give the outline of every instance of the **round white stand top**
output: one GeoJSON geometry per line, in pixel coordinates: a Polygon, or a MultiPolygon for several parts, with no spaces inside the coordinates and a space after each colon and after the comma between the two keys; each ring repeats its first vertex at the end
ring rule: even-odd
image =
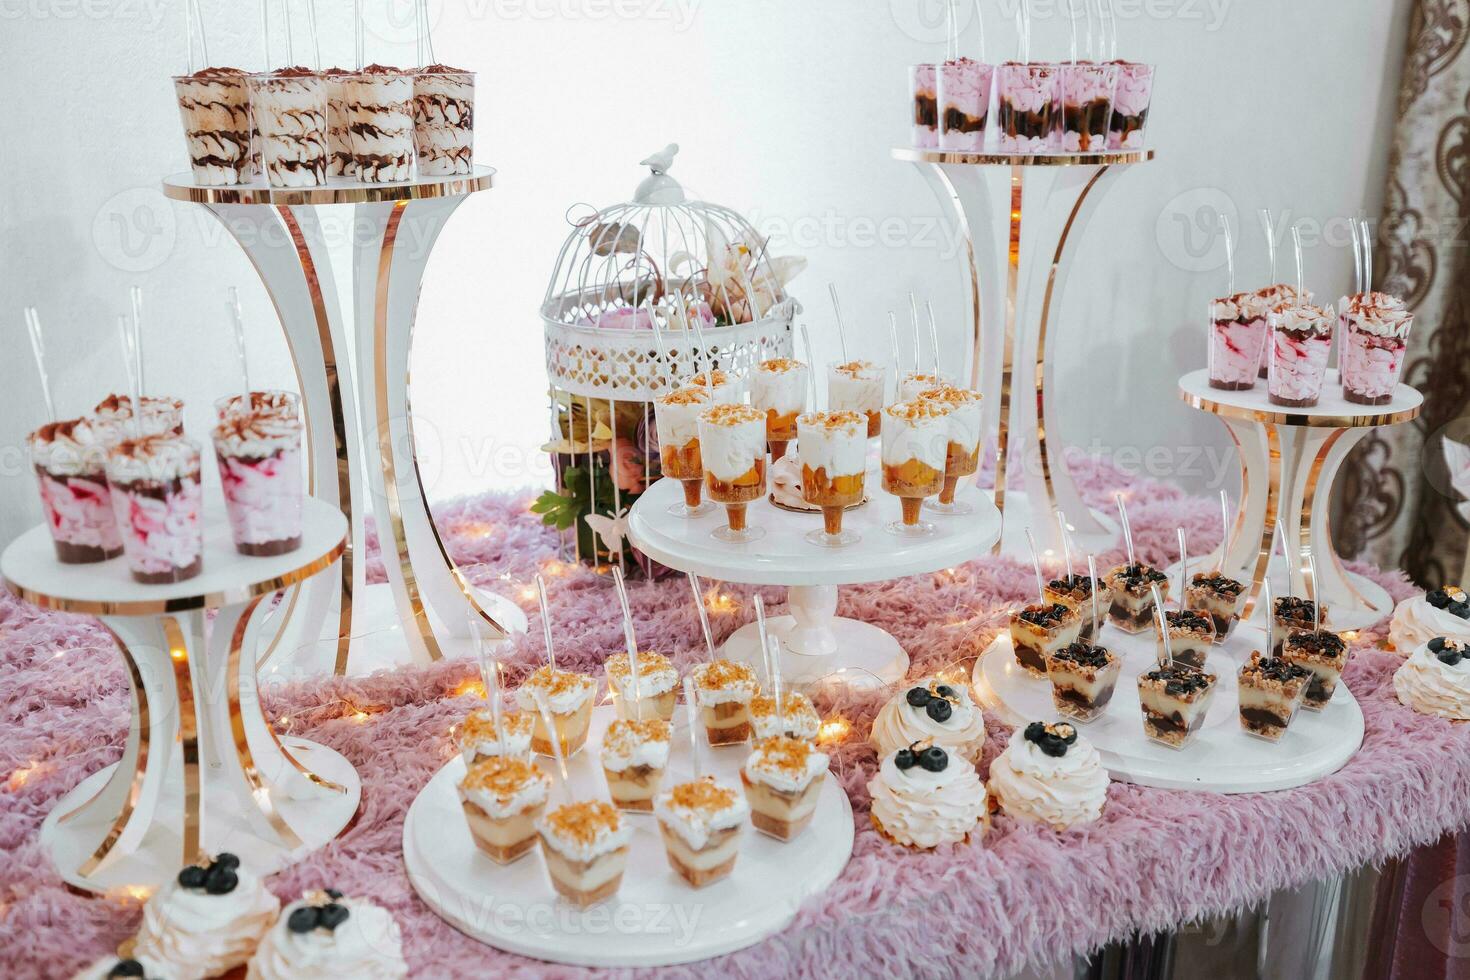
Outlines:
{"type": "Polygon", "coordinates": [[[331,565],[343,552],[348,529],[346,519],[337,508],[309,496],[304,500],[301,547],[284,555],[263,557],[240,555],[235,549],[224,510],[206,508],[202,516],[204,524],[203,568],[200,574],[183,582],[153,585],[134,582],[125,556],[90,564],[64,564],[57,560],[48,527],[40,524],[13,541],[0,557],[0,572],[6,588],[32,604],[45,608],[98,615],[146,615],[230,605],[273,592],[314,575],[331,565]]]}
{"type": "Polygon", "coordinates": [[[1079,166],[1109,166],[1139,163],[1154,159],[1154,149],[1128,150],[1107,150],[1095,152],[1015,153],[901,146],[892,148],[891,154],[894,159],[911,162],[984,166],[1064,167],[1079,166]]]}
{"type": "Polygon", "coordinates": [[[191,171],[170,175],[163,180],[163,192],[168,199],[197,203],[284,206],[390,202],[466,195],[491,188],[496,170],[487,166],[473,166],[470,174],[419,177],[410,181],[382,183],[367,183],[348,177],[329,177],[325,185],[306,187],[271,187],[262,176],[252,183],[233,185],[209,185],[197,183],[191,171]]]}
{"type": "Polygon", "coordinates": [[[1259,379],[1253,388],[1239,391],[1222,390],[1210,387],[1208,369],[1199,369],[1182,376],[1179,381],[1180,398],[1195,408],[1225,417],[1265,423],[1309,427],[1340,428],[1371,427],[1405,422],[1417,417],[1423,402],[1422,394],[1410,386],[1402,383],[1398,385],[1390,402],[1382,405],[1365,405],[1349,402],[1343,396],[1339,373],[1335,368],[1326,372],[1318,404],[1309,408],[1290,408],[1270,403],[1265,379],[1259,379]]]}

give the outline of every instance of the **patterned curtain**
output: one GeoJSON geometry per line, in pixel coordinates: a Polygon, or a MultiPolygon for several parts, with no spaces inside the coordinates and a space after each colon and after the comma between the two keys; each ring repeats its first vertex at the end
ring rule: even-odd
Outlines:
{"type": "Polygon", "coordinates": [[[1339,553],[1406,570],[1415,581],[1429,588],[1460,581],[1466,573],[1467,524],[1456,508],[1458,498],[1449,484],[1441,439],[1446,433],[1464,443],[1470,431],[1470,185],[1470,0],[1418,0],[1412,13],[1383,215],[1374,236],[1375,282],[1378,288],[1404,298],[1416,312],[1404,377],[1426,396],[1421,416],[1415,423],[1378,430],[1363,441],[1344,467],[1333,521],[1339,553]]]}

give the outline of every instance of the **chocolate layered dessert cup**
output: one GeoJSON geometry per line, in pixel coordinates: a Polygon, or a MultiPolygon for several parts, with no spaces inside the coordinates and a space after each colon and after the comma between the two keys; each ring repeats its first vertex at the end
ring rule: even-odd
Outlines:
{"type": "Polygon", "coordinates": [[[1154,66],[1121,60],[1110,63],[1119,69],[1114,91],[1107,143],[1108,150],[1142,150],[1145,145],[1144,136],[1151,100],[1154,66]]]}
{"type": "MultiPolygon", "coordinates": [[[[1203,671],[1209,651],[1215,640],[1213,621],[1209,615],[1198,611],[1186,609],[1165,612],[1168,635],[1168,651],[1176,663],[1203,671]]],[[[1157,621],[1155,619],[1156,645],[1156,659],[1162,661],[1166,658],[1165,639],[1158,631],[1157,621]]]]}
{"type": "Polygon", "coordinates": [[[1145,736],[1172,748],[1183,748],[1203,726],[1209,706],[1217,686],[1217,676],[1179,664],[1158,666],[1140,675],[1137,682],[1145,736]]]}
{"type": "Polygon", "coordinates": [[[1113,696],[1122,668],[1122,658],[1105,648],[1079,639],[1048,654],[1045,659],[1046,673],[1051,683],[1053,704],[1058,713],[1077,722],[1088,722],[1101,715],[1113,696]]]}
{"type": "Polygon", "coordinates": [[[114,443],[131,436],[168,435],[182,437],[184,433],[182,417],[183,401],[174,398],[145,395],[141,397],[142,410],[136,430],[132,425],[134,413],[130,396],[111,394],[97,404],[93,411],[92,423],[100,441],[114,443]]]}
{"type": "Polygon", "coordinates": [[[859,534],[842,528],[845,510],[862,502],[865,491],[868,422],[864,415],[855,411],[811,412],[799,417],[797,424],[803,502],[820,509],[823,515],[823,528],[806,534],[807,541],[831,547],[848,545],[859,540],[859,534]]]}
{"type": "Polygon", "coordinates": [[[797,837],[810,823],[815,813],[830,758],[805,740],[780,736],[758,740],[740,772],[753,826],[759,831],[784,842],[797,837]]]}
{"type": "Polygon", "coordinates": [[[847,361],[828,365],[828,403],[831,411],[856,411],[865,414],[867,422],[867,437],[871,439],[879,436],[887,382],[886,368],[864,360],[847,361]]]}
{"type": "Polygon", "coordinates": [[[1413,315],[1401,300],[1379,291],[1347,297],[1341,301],[1339,319],[1342,340],[1339,356],[1339,369],[1344,399],[1355,404],[1380,405],[1390,403],[1402,372],[1408,336],[1413,324],[1413,315]]]}
{"type": "Polygon", "coordinates": [[[548,876],[556,892],[578,908],[586,908],[611,898],[618,890],[626,865],[632,829],[620,811],[606,801],[586,801],[566,804],[547,813],[537,825],[548,876]]]}
{"type": "Polygon", "coordinates": [[[107,450],[93,424],[84,418],[46,424],[26,437],[29,457],[36,476],[40,496],[58,561],[68,564],[96,563],[122,554],[123,545],[112,503],[106,473],[107,450]]]}
{"type": "Polygon", "coordinates": [[[709,387],[686,385],[661,394],[654,399],[654,414],[660,454],[661,472],[664,477],[681,482],[685,501],[670,508],[674,515],[688,517],[704,513],[710,508],[702,501],[704,474],[699,437],[699,415],[715,401],[709,387]]]}
{"type": "Polygon", "coordinates": [[[751,375],[751,406],[764,414],[766,421],[766,437],[772,461],[780,460],[785,454],[789,442],[797,438],[797,418],[805,410],[810,371],[807,365],[789,358],[775,358],[758,363],[751,375]]]}
{"type": "Polygon", "coordinates": [[[309,68],[297,66],[249,77],[252,116],[260,142],[261,164],[270,186],[295,188],[325,185],[328,148],[327,123],[327,81],[309,68]]]}
{"type": "Polygon", "coordinates": [[[1245,733],[1276,743],[1284,735],[1302,702],[1313,674],[1306,667],[1282,658],[1263,658],[1259,651],[1255,651],[1248,662],[1240,668],[1237,678],[1240,724],[1245,733]]]}
{"type": "Polygon", "coordinates": [[[890,524],[888,530],[898,533],[931,533],[933,526],[920,522],[920,515],[924,499],[937,494],[943,489],[949,441],[949,417],[954,409],[949,403],[927,400],[902,401],[887,407],[882,428],[881,464],[883,489],[900,499],[902,519],[900,524],[890,524]]]}
{"type": "Polygon", "coordinates": [[[645,721],[616,720],[607,728],[601,750],[602,765],[612,803],[621,809],[636,812],[651,812],[668,763],[671,734],[669,723],[663,719],[651,718],[645,721]]]}
{"type": "Polygon", "coordinates": [[[705,726],[709,745],[716,746],[745,743],[750,737],[752,732],[748,706],[759,690],[754,672],[747,664],[726,660],[716,660],[696,666],[691,674],[702,722],[705,726]]]}
{"type": "Polygon", "coordinates": [[[939,144],[938,119],[937,66],[931,63],[911,65],[909,73],[911,100],[912,132],[912,144],[919,148],[937,148],[939,144]]]}
{"type": "Polygon", "coordinates": [[[963,56],[941,63],[937,69],[937,101],[939,128],[938,145],[944,149],[982,153],[984,146],[995,67],[963,56]]]}
{"type": "Polygon", "coordinates": [[[1051,152],[1054,147],[1053,133],[1059,121],[1056,117],[1058,74],[1057,66],[1053,64],[1006,62],[995,69],[995,84],[998,102],[999,148],[1001,152],[1015,154],[1037,154],[1051,152]]]}
{"type": "Polygon", "coordinates": [[[353,72],[340,68],[329,68],[320,73],[324,80],[327,98],[327,125],[328,153],[326,171],[328,176],[356,176],[357,170],[352,151],[346,106],[346,93],[344,82],[353,72]]]}
{"type": "Polygon", "coordinates": [[[1095,601],[1099,628],[1110,610],[1113,597],[1111,589],[1103,577],[1095,581],[1089,575],[1073,574],[1047,582],[1042,594],[1046,602],[1063,604],[1077,613],[1080,619],[1079,639],[1091,642],[1094,638],[1093,625],[1094,589],[1096,593],[1095,601]]]}
{"type": "Polygon", "coordinates": [[[1047,679],[1047,656],[1076,641],[1080,630],[1080,618],[1076,611],[1061,603],[1041,604],[1028,605],[1010,614],[1009,627],[1016,661],[1028,675],[1040,679],[1047,679]]]}
{"type": "Polygon", "coordinates": [[[1105,150],[1109,142],[1114,94],[1120,70],[1117,64],[1063,63],[1058,66],[1061,109],[1061,135],[1059,149],[1070,153],[1097,153],[1105,150]]]}
{"type": "Polygon", "coordinates": [[[1246,585],[1217,571],[1194,573],[1185,591],[1185,607],[1209,616],[1214,630],[1216,642],[1221,642],[1231,634],[1237,624],[1247,596],[1246,585]]]}
{"type": "Polygon", "coordinates": [[[1337,633],[1324,630],[1299,629],[1288,632],[1282,647],[1281,658],[1310,670],[1313,675],[1307,687],[1302,706],[1311,711],[1321,711],[1331,700],[1350,653],[1345,642],[1337,633]]]}
{"type": "Polygon", "coordinates": [[[1168,600],[1169,582],[1164,573],[1141,562],[1114,566],[1103,579],[1113,595],[1108,614],[1109,622],[1128,633],[1139,633],[1152,628],[1154,615],[1153,585],[1158,587],[1161,599],[1168,600]]]}
{"type": "Polygon", "coordinates": [[[1212,388],[1223,390],[1248,390],[1253,389],[1258,376],[1258,367],[1262,363],[1268,334],[1266,301],[1257,292],[1242,292],[1212,301],[1210,311],[1211,324],[1207,350],[1209,383],[1212,388]]]}
{"type": "Polygon", "coordinates": [[[480,760],[490,758],[506,758],[529,761],[531,756],[531,742],[534,725],[532,713],[508,711],[502,714],[501,724],[504,734],[503,742],[494,720],[494,712],[490,706],[480,706],[468,713],[456,732],[456,740],[467,768],[471,767],[480,760]]]}
{"type": "Polygon", "coordinates": [[[814,740],[818,736],[821,725],[820,716],[806,695],[799,692],[782,690],[779,713],[774,696],[758,695],[751,700],[748,709],[754,738],[758,740],[779,736],[808,741],[814,740]]]}
{"type": "Polygon", "coordinates": [[[545,808],[551,785],[550,777],[530,762],[509,757],[488,757],[470,766],[459,787],[462,808],[476,847],[497,864],[509,864],[528,853],[537,843],[537,823],[545,808]]]}
{"type": "Polygon", "coordinates": [[[418,70],[412,77],[414,138],[417,147],[418,171],[421,176],[469,175],[473,168],[475,73],[440,65],[431,65],[418,70]]]}
{"type": "Polygon", "coordinates": [[[670,867],[692,887],[701,888],[731,875],[738,857],[741,835],[750,807],[743,795],[736,789],[707,776],[675,786],[658,797],[654,806],[670,867]]]}
{"type": "Polygon", "coordinates": [[[249,182],[255,173],[250,105],[246,71],[235,68],[203,68],[191,75],[175,76],[173,80],[194,180],[197,184],[212,186],[238,185],[249,182]]]}
{"type": "Polygon", "coordinates": [[[202,542],[200,452],[197,442],[167,435],[128,439],[112,448],[106,464],[111,501],[132,578],[142,584],[168,584],[196,577],[202,569],[202,542]]]}
{"type": "Polygon", "coordinates": [[[1319,616],[1313,600],[1289,595],[1274,598],[1269,639],[1272,656],[1281,656],[1285,637],[1294,630],[1311,631],[1327,620],[1328,606],[1322,605],[1319,616]]]}
{"type": "Polygon", "coordinates": [[[718,404],[704,410],[699,417],[698,427],[702,461],[706,476],[706,489],[711,500],[725,506],[729,525],[714,532],[717,538],[733,542],[749,541],[764,534],[762,529],[750,527],[747,522],[748,505],[766,493],[766,414],[754,407],[737,404],[718,404]]]}
{"type": "Polygon", "coordinates": [[[595,678],[584,674],[559,670],[548,664],[537,669],[515,693],[518,706],[533,717],[532,751],[543,756],[554,756],[553,736],[560,744],[562,758],[569,759],[581,749],[587,739],[597,686],[595,678]],[[540,710],[543,701],[550,715],[554,731],[548,732],[540,710]]]}
{"type": "Polygon", "coordinates": [[[921,399],[948,404],[952,410],[949,416],[949,441],[947,446],[943,485],[936,503],[930,508],[940,513],[956,515],[968,514],[973,510],[966,504],[955,502],[955,496],[960,479],[978,472],[982,421],[982,397],[979,392],[949,385],[926,389],[917,396],[921,399]]]}
{"type": "Polygon", "coordinates": [[[652,719],[672,720],[677,704],[677,692],[680,680],[679,673],[667,656],[650,651],[638,652],[636,686],[627,652],[610,655],[604,663],[604,671],[618,716],[627,720],[652,719]]]}
{"type": "Polygon", "coordinates": [[[415,134],[413,108],[415,95],[415,76],[396,68],[373,64],[357,74],[344,77],[340,82],[352,157],[358,179],[369,184],[407,181],[412,179],[415,153],[415,134]]]}
{"type": "Polygon", "coordinates": [[[294,413],[268,408],[251,411],[243,409],[223,417],[212,433],[227,513],[236,550],[244,555],[267,556],[286,554],[300,547],[302,532],[302,512],[305,492],[302,453],[302,423],[294,413]]]}
{"type": "Polygon", "coordinates": [[[1269,349],[1267,381],[1269,400],[1274,405],[1299,408],[1315,406],[1318,401],[1326,371],[1336,317],[1332,311],[1312,305],[1299,305],[1268,314],[1269,335],[1268,339],[1269,349]]]}

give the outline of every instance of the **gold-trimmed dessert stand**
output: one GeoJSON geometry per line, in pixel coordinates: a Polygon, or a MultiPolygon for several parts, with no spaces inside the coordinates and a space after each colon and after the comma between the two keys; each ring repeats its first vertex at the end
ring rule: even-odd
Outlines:
{"type": "Polygon", "coordinates": [[[1119,530],[1113,519],[1084,505],[1058,441],[1054,356],[1061,331],[1056,325],[1077,246],[1103,196],[1130,166],[1153,159],[1152,149],[1096,153],[1008,154],[899,147],[892,149],[892,158],[913,163],[942,204],[952,209],[958,234],[966,247],[965,261],[970,287],[972,340],[968,367],[971,386],[985,392],[983,434],[996,455],[994,500],[1005,525],[995,550],[1011,554],[1025,553],[1024,527],[1031,526],[1044,553],[1061,554],[1060,532],[1052,515],[1059,507],[1067,516],[1074,548],[1097,553],[1115,544],[1119,530]],[[1006,476],[1018,477],[1026,489],[1022,493],[1006,491],[1006,476]]]}
{"type": "Polygon", "coordinates": [[[495,170],[478,165],[468,174],[375,185],[338,177],[319,187],[275,188],[260,184],[210,186],[197,184],[187,172],[164,179],[163,192],[171,199],[202,204],[246,252],[270,295],[288,342],[300,387],[306,424],[310,492],[347,514],[351,534],[335,581],[326,576],[290,592],[262,661],[278,653],[318,649],[323,639],[331,641],[335,673],[346,674],[353,638],[363,634],[370,618],[363,605],[374,590],[365,579],[365,497],[370,494],[396,620],[414,662],[426,663],[444,656],[446,646],[468,649],[468,613],[472,609],[499,631],[525,630],[525,618],[511,601],[473,588],[452,561],[430,517],[414,443],[409,377],[415,316],[424,270],[441,229],[465,197],[491,188],[495,170]],[[330,237],[316,208],[339,204],[352,206],[347,232],[352,244],[352,309],[343,314],[330,256],[330,237]],[[355,341],[357,386],[347,357],[349,324],[355,341]]]}
{"type": "Polygon", "coordinates": [[[343,555],[348,528],[344,516],[331,505],[309,498],[304,503],[302,545],[289,554],[263,558],[238,555],[223,514],[206,514],[202,573],[189,580],[164,586],[134,583],[123,557],[97,564],[65,565],[56,561],[48,529],[41,525],[15,539],[0,556],[4,584],[12,593],[41,608],[99,616],[114,638],[126,668],[132,700],[132,716],[121,760],[87,777],[58,802],[43,822],[40,838],[65,882],[87,891],[156,887],[201,853],[232,852],[253,872],[267,874],[331,840],[347,826],[358,809],[362,784],[352,765],[334,750],[304,739],[278,735],[264,716],[258,695],[255,653],[269,596],[327,571],[343,555]]]}
{"type": "MultiPolygon", "coordinates": [[[[1418,417],[1424,397],[1414,388],[1399,383],[1389,404],[1374,406],[1351,403],[1342,397],[1338,371],[1327,371],[1318,405],[1310,408],[1288,408],[1271,405],[1264,381],[1243,392],[1210,388],[1207,369],[1198,369],[1179,378],[1179,397],[1192,407],[1219,417],[1235,444],[1241,466],[1241,494],[1223,567],[1227,575],[1252,584],[1244,616],[1251,618],[1272,565],[1274,530],[1279,518],[1288,538],[1283,547],[1300,556],[1281,569],[1274,593],[1321,597],[1327,608],[1327,626],[1338,631],[1367,627],[1393,612],[1394,603],[1388,593],[1370,579],[1347,570],[1333,545],[1330,524],[1331,487],[1345,458],[1374,427],[1405,423],[1418,417]],[[1314,555],[1319,583],[1309,582],[1306,555],[1314,555]]],[[[1200,559],[1199,567],[1213,567],[1219,550],[1200,559]]]]}

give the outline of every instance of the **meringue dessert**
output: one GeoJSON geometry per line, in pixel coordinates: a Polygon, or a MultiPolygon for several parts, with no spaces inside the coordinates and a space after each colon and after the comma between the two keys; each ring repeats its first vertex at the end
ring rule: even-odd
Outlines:
{"type": "Polygon", "coordinates": [[[1394,674],[1393,683],[1399,702],[1422,714],[1434,715],[1456,721],[1470,720],[1470,641],[1439,636],[1432,638],[1413,650],[1394,674]]]}
{"type": "Polygon", "coordinates": [[[395,980],[409,976],[403,953],[400,927],[388,911],[365,899],[344,897],[342,892],[331,888],[307,892],[302,898],[289,904],[251,957],[246,980],[296,980],[319,977],[353,978],[357,980],[395,980]]]}
{"type": "Polygon", "coordinates": [[[688,512],[701,507],[704,472],[700,448],[698,422],[700,414],[714,402],[709,388],[685,386],[663,393],[653,400],[662,476],[681,482],[688,512]]]}
{"type": "Polygon", "coordinates": [[[1061,603],[1043,604],[1028,604],[1011,613],[1009,619],[1009,630],[1016,662],[1029,675],[1042,679],[1047,678],[1046,656],[1076,641],[1080,635],[1081,619],[1076,611],[1061,603]]]}
{"type": "Polygon", "coordinates": [[[495,725],[493,710],[488,706],[480,706],[468,713],[456,733],[457,741],[467,769],[482,759],[503,757],[530,762],[535,711],[507,711],[502,713],[501,723],[505,736],[503,745],[495,725]]]}
{"type": "Polygon", "coordinates": [[[1320,617],[1315,616],[1315,605],[1313,600],[1292,596],[1279,596],[1274,599],[1270,641],[1272,656],[1281,656],[1285,637],[1293,630],[1314,630],[1318,624],[1326,622],[1328,607],[1324,605],[1321,609],[1320,617]]]}
{"type": "Polygon", "coordinates": [[[863,502],[867,464],[867,424],[864,415],[854,411],[805,413],[797,421],[803,501],[820,509],[823,515],[823,530],[806,535],[807,539],[819,544],[842,545],[855,542],[858,538],[855,532],[843,533],[843,516],[847,508],[863,502]]]}
{"type": "Polygon", "coordinates": [[[932,530],[919,522],[923,500],[940,492],[944,485],[944,475],[949,443],[949,419],[954,407],[944,402],[916,400],[900,402],[887,407],[881,433],[882,489],[900,498],[902,513],[902,525],[890,525],[890,530],[906,529],[912,533],[932,530]]]}
{"type": "Polygon", "coordinates": [[[173,80],[194,181],[198,184],[210,186],[235,185],[249,182],[254,173],[250,104],[246,81],[247,73],[240,69],[225,67],[208,67],[186,76],[175,76],[173,80]]]}
{"type": "MultiPolygon", "coordinates": [[[[1169,644],[1169,654],[1175,662],[1199,670],[1203,671],[1210,648],[1216,642],[1212,619],[1207,615],[1191,610],[1165,611],[1169,644]]],[[[1156,644],[1156,660],[1163,662],[1166,658],[1164,637],[1160,634],[1156,622],[1155,626],[1156,644]]]]}
{"type": "Polygon", "coordinates": [[[707,776],[675,786],[657,797],[654,806],[670,866],[692,887],[700,888],[726,877],[732,872],[738,856],[741,832],[750,809],[742,793],[707,776]]]}
{"type": "Polygon", "coordinates": [[[1045,659],[1047,675],[1051,683],[1053,704],[1059,714],[1079,722],[1091,721],[1100,715],[1111,700],[1122,670],[1122,658],[1105,648],[1080,639],[1047,655],[1045,659]]]}
{"type": "Polygon", "coordinates": [[[821,718],[807,696],[799,692],[783,690],[781,696],[781,710],[778,714],[775,698],[768,695],[758,695],[751,700],[748,710],[754,738],[758,740],[778,736],[810,741],[816,738],[821,726],[821,718]]]}
{"type": "Polygon", "coordinates": [[[604,671],[617,713],[618,717],[629,720],[654,719],[671,720],[676,709],[680,676],[670,660],[664,655],[649,651],[638,652],[637,661],[638,676],[636,690],[627,652],[610,655],[604,663],[604,671]]]}
{"type": "Polygon", "coordinates": [[[1211,325],[1208,346],[1208,374],[1210,387],[1222,390],[1248,390],[1254,388],[1268,333],[1266,302],[1256,292],[1244,292],[1212,301],[1210,312],[1211,325]]]}
{"type": "Polygon", "coordinates": [[[195,577],[202,571],[203,532],[201,514],[202,494],[199,444],[168,434],[126,440],[111,449],[106,463],[111,502],[133,580],[145,584],[163,584],[183,581],[195,577]]]}
{"type": "Polygon", "coordinates": [[[550,777],[531,763],[511,757],[490,757],[479,760],[469,767],[459,787],[462,808],[477,848],[497,864],[509,864],[530,851],[536,843],[536,825],[547,801],[551,785],[550,777]]]}
{"type": "Polygon", "coordinates": [[[339,82],[354,169],[359,180],[372,184],[412,180],[415,152],[415,128],[413,114],[415,79],[413,75],[396,68],[373,63],[357,74],[344,77],[339,82]]]}
{"type": "Polygon", "coordinates": [[[772,461],[780,460],[785,454],[789,442],[797,438],[797,418],[805,410],[810,372],[808,365],[789,358],[775,358],[758,363],[751,375],[751,406],[764,414],[766,422],[766,437],[772,461]]]}
{"type": "Polygon", "coordinates": [[[728,530],[723,536],[729,540],[746,540],[754,535],[747,524],[748,504],[766,493],[766,415],[752,406],[718,404],[704,410],[699,417],[698,431],[709,499],[725,506],[728,518],[728,530]]]}
{"type": "Polygon", "coordinates": [[[967,841],[978,828],[981,836],[989,829],[988,793],[970,761],[953,758],[945,749],[924,740],[885,755],[877,773],[867,786],[872,802],[870,818],[879,835],[894,844],[916,849],[928,849],[967,841]]]}
{"type": "Polygon", "coordinates": [[[223,852],[205,864],[189,864],[147,900],[134,945],[133,954],[179,976],[218,977],[244,964],[278,916],[280,904],[255,875],[240,867],[237,856],[223,852]]]}
{"type": "Polygon", "coordinates": [[[123,553],[123,544],[113,507],[105,470],[107,452],[95,427],[84,418],[45,424],[27,437],[28,454],[36,475],[40,496],[58,561],[67,564],[94,563],[111,559],[123,553]]]}
{"type": "Polygon", "coordinates": [[[1336,633],[1323,630],[1292,629],[1283,641],[1281,657],[1308,669],[1314,674],[1306,690],[1302,706],[1309,710],[1320,711],[1330,702],[1349,656],[1347,645],[1336,633]]]}
{"type": "Polygon", "coordinates": [[[754,671],[747,664],[726,660],[717,660],[696,666],[691,675],[702,720],[705,725],[709,744],[715,746],[745,743],[751,736],[751,726],[748,706],[759,690],[754,671]]]}
{"type": "Polygon", "coordinates": [[[1270,403],[1274,405],[1298,408],[1316,406],[1326,372],[1336,317],[1332,311],[1320,307],[1303,304],[1268,313],[1269,349],[1267,384],[1270,403]]]}
{"type": "Polygon", "coordinates": [[[1005,813],[1022,822],[1044,824],[1059,832],[1099,819],[1105,806],[1110,779],[1094,746],[1067,722],[1048,724],[1037,721],[1013,732],[1004,751],[991,763],[988,782],[989,791],[1005,813]]]}
{"type": "Polygon", "coordinates": [[[1379,292],[1371,292],[1343,298],[1340,303],[1339,323],[1342,339],[1339,355],[1340,378],[1345,400],[1356,404],[1383,405],[1391,401],[1403,369],[1408,335],[1413,325],[1413,314],[1401,299],[1379,292]]]}
{"type": "Polygon", "coordinates": [[[979,467],[982,418],[980,393],[967,389],[947,385],[941,387],[926,389],[918,395],[919,399],[939,402],[950,406],[948,443],[944,471],[944,482],[938,497],[938,510],[956,512],[955,495],[960,479],[975,473],[979,467]]]}
{"type": "Polygon", "coordinates": [[[1470,597],[1459,586],[1448,586],[1400,601],[1396,607],[1390,625],[1388,638],[1396,650],[1406,655],[1436,636],[1470,640],[1470,597]]]}
{"type": "Polygon", "coordinates": [[[1154,609],[1152,586],[1157,585],[1162,600],[1167,601],[1169,592],[1169,581],[1163,572],[1141,562],[1116,566],[1108,572],[1104,579],[1112,594],[1112,603],[1108,612],[1108,621],[1128,633],[1140,633],[1153,627],[1154,609]]]}
{"type": "Polygon", "coordinates": [[[413,117],[418,173],[422,176],[469,175],[473,169],[475,73],[437,64],[420,68],[413,76],[413,117]]]}
{"type": "Polygon", "coordinates": [[[828,368],[828,408],[834,412],[856,411],[864,414],[867,422],[867,438],[871,439],[880,435],[882,413],[887,385],[886,368],[864,360],[854,360],[846,362],[830,364],[828,368]]]}
{"type": "Polygon", "coordinates": [[[978,761],[984,746],[985,728],[981,711],[973,702],[967,686],[946,684],[934,677],[926,677],[890,699],[879,712],[872,725],[870,743],[881,757],[921,741],[926,741],[959,756],[971,764],[978,761]]]}
{"type": "Polygon", "coordinates": [[[566,804],[546,814],[538,825],[542,850],[549,878],[556,892],[576,906],[585,908],[612,897],[618,890],[626,865],[632,829],[618,809],[605,801],[586,801],[566,804]]]}
{"type": "Polygon", "coordinates": [[[1237,624],[1247,596],[1246,584],[1217,572],[1195,572],[1185,590],[1184,607],[1208,616],[1211,621],[1217,644],[1228,637],[1237,624]]]}
{"type": "Polygon", "coordinates": [[[248,76],[251,112],[261,152],[261,166],[271,187],[312,187],[325,185],[328,148],[327,121],[327,81],[309,68],[296,66],[248,76]]]}
{"type": "Polygon", "coordinates": [[[601,761],[611,800],[620,809],[638,812],[650,812],[669,759],[671,731],[667,720],[652,717],[643,721],[616,720],[609,726],[604,735],[601,751],[601,761]]]}
{"type": "Polygon", "coordinates": [[[1089,575],[1073,574],[1049,581],[1044,587],[1043,596],[1047,603],[1064,605],[1076,612],[1080,619],[1078,638],[1091,642],[1093,638],[1093,593],[1096,589],[1097,622],[1099,627],[1105,622],[1112,603],[1113,595],[1105,579],[1093,580],[1089,575]]]}
{"type": "Polygon", "coordinates": [[[223,416],[212,434],[222,489],[236,549],[241,554],[260,556],[287,554],[300,546],[305,489],[301,450],[303,426],[293,407],[285,410],[266,400],[261,408],[240,407],[223,416]]]}
{"type": "Polygon", "coordinates": [[[1307,668],[1281,658],[1264,658],[1255,650],[1248,662],[1241,667],[1237,676],[1240,720],[1242,729],[1249,734],[1274,742],[1279,741],[1288,728],[1300,705],[1313,675],[1307,668]]]}
{"type": "Polygon", "coordinates": [[[803,739],[775,736],[758,741],[746,761],[741,774],[752,822],[756,829],[781,841],[789,841],[800,834],[813,819],[830,758],[803,739]]]}
{"type": "Polygon", "coordinates": [[[1217,685],[1216,675],[1181,665],[1161,665],[1139,675],[1137,683],[1145,736],[1173,748],[1182,748],[1202,728],[1217,685]]]}
{"type": "Polygon", "coordinates": [[[100,958],[73,976],[72,980],[178,980],[180,976],[144,957],[111,955],[100,958]]]}
{"type": "Polygon", "coordinates": [[[544,700],[551,715],[556,737],[560,743],[563,758],[569,759],[581,749],[587,739],[597,686],[596,680],[588,675],[558,670],[547,664],[537,669],[516,692],[516,699],[520,708],[533,718],[532,752],[551,757],[554,753],[551,741],[552,733],[547,732],[538,705],[538,696],[544,700]]]}

